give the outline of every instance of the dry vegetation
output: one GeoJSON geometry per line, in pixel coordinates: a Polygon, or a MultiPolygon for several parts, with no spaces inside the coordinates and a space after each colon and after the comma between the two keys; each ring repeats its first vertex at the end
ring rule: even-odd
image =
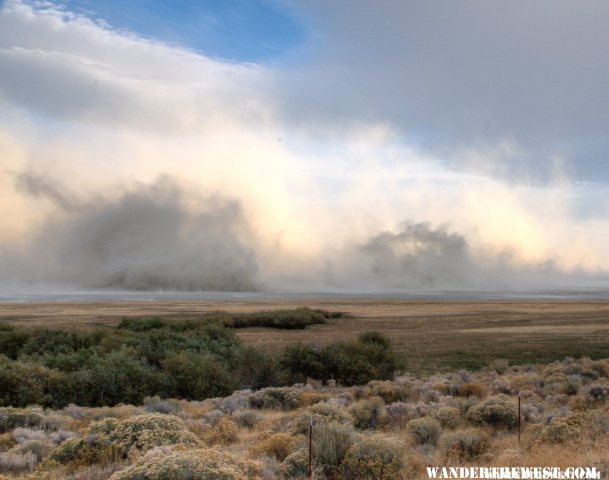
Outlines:
{"type": "MultiPolygon", "coordinates": [[[[348,368],[356,356],[370,359],[379,353],[370,345],[382,345],[382,338],[360,336],[366,331],[377,330],[386,336],[406,362],[406,373],[391,379],[347,387],[313,380],[290,386],[235,391],[231,396],[201,400],[147,397],[142,404],[93,407],[47,403],[47,407],[0,407],[0,479],[45,480],[209,480],[305,478],[307,462],[307,435],[310,419],[314,421],[313,452],[315,479],[396,479],[427,478],[425,466],[595,466],[609,476],[609,303],[490,302],[486,303],[335,302],[309,304],[312,308],[346,312],[348,316],[324,319],[285,329],[257,327],[239,328],[215,337],[230,345],[237,364],[243,348],[236,338],[280,356],[277,365],[286,371],[327,369],[328,359],[335,359],[332,343],[338,340],[355,342],[340,348],[347,361],[339,369],[350,382],[359,383],[348,368]],[[518,394],[522,402],[522,435],[518,442],[518,394]],[[359,336],[367,340],[361,345],[354,341],[359,336]],[[288,347],[298,340],[304,345],[288,347]]],[[[220,309],[241,314],[238,318],[268,323],[266,316],[241,313],[299,306],[288,302],[273,304],[107,304],[0,306],[3,323],[65,329],[78,323],[85,337],[100,328],[108,338],[147,338],[155,324],[128,320],[114,330],[123,318],[159,316],[171,331],[174,320],[195,319],[220,309]]],[[[23,360],[20,352],[11,362],[28,372],[28,381],[37,378],[35,361],[53,361],[33,357],[23,360]]]]}
{"type": "Polygon", "coordinates": [[[462,371],[419,378],[404,374],[391,381],[374,381],[362,386],[342,387],[314,382],[287,387],[235,392],[227,397],[195,401],[147,398],[143,405],[88,408],[71,405],[57,411],[33,406],[24,409],[0,408],[0,478],[91,480],[134,480],[261,479],[304,478],[307,466],[306,435],[310,418],[314,420],[313,453],[315,479],[391,479],[426,478],[425,466],[451,465],[552,466],[595,466],[608,471],[609,431],[609,361],[584,359],[510,367],[506,361],[497,361],[478,373],[462,371]],[[517,393],[522,397],[522,442],[518,443],[517,393]]]}
{"type": "MultiPolygon", "coordinates": [[[[330,319],[324,324],[311,326],[304,330],[281,330],[266,328],[239,329],[238,335],[248,344],[278,351],[297,341],[326,345],[337,340],[353,340],[363,332],[375,330],[390,338],[395,349],[405,358],[410,372],[430,374],[440,371],[482,368],[498,356],[514,363],[547,362],[568,357],[609,358],[609,302],[547,302],[543,301],[461,302],[434,302],[321,300],[305,302],[308,307],[348,313],[350,318],[330,319]]],[[[241,313],[300,307],[304,303],[291,301],[269,302],[210,301],[206,302],[97,302],[0,305],[0,322],[60,328],[91,325],[113,325],[127,317],[157,316],[161,318],[198,318],[202,315],[220,310],[241,313]]]]}

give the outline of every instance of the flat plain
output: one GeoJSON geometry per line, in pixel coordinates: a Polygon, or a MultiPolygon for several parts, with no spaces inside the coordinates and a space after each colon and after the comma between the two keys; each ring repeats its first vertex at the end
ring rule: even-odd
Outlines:
{"type": "Polygon", "coordinates": [[[152,317],[183,319],[203,318],[207,313],[220,311],[244,312],[305,307],[347,312],[350,318],[331,320],[328,324],[309,327],[304,330],[281,330],[266,328],[247,328],[238,330],[238,334],[246,343],[276,351],[289,343],[300,342],[324,345],[339,340],[352,340],[365,331],[376,330],[387,336],[406,361],[407,369],[415,374],[426,374],[463,368],[478,369],[499,358],[518,364],[545,362],[571,357],[609,358],[609,301],[403,301],[335,300],[321,299],[301,301],[191,301],[30,303],[0,304],[0,322],[25,326],[55,328],[88,328],[114,325],[123,318],[152,317]]]}

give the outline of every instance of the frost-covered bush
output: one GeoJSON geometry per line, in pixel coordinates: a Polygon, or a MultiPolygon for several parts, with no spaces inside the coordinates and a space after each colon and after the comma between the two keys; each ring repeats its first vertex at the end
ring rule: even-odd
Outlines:
{"type": "Polygon", "coordinates": [[[478,458],[489,450],[489,441],[485,433],[475,429],[469,429],[454,432],[446,436],[444,440],[444,447],[447,458],[453,458],[461,460],[474,460],[478,458]]]}
{"type": "Polygon", "coordinates": [[[241,459],[227,452],[209,448],[203,449],[165,452],[164,450],[153,450],[130,466],[112,475],[110,480],[240,480],[255,480],[260,479],[260,463],[241,459]]]}
{"type": "Polygon", "coordinates": [[[469,409],[466,416],[468,421],[474,424],[481,425],[489,425],[498,428],[513,428],[517,426],[518,422],[518,409],[511,399],[506,395],[498,395],[489,398],[475,405],[469,409]]]}
{"type": "Polygon", "coordinates": [[[400,446],[389,440],[377,436],[372,437],[362,437],[349,448],[342,463],[345,476],[342,478],[366,479],[366,478],[382,480],[395,480],[403,478],[402,473],[404,466],[404,462],[402,450],[400,446]]]}
{"type": "Polygon", "coordinates": [[[416,443],[421,444],[436,445],[439,438],[442,432],[442,428],[440,422],[434,418],[430,417],[422,417],[424,418],[414,419],[408,422],[407,427],[408,431],[416,443]]]}

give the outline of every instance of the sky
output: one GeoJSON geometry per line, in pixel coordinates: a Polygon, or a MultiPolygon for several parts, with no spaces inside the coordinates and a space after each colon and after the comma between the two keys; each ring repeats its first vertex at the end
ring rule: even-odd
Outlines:
{"type": "Polygon", "coordinates": [[[561,288],[606,287],[609,283],[609,75],[609,4],[603,0],[458,1],[270,0],[170,0],[46,1],[2,0],[0,8],[0,288],[103,288],[135,290],[308,291],[533,290],[561,288]]]}

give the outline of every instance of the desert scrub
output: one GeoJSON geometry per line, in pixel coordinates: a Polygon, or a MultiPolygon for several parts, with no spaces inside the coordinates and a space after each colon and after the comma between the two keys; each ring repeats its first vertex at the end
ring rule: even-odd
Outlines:
{"type": "Polygon", "coordinates": [[[459,409],[449,406],[442,406],[431,411],[431,417],[435,418],[440,423],[443,428],[454,429],[459,425],[460,419],[460,414],[459,409]]]}
{"type": "Polygon", "coordinates": [[[609,397],[609,385],[595,385],[588,388],[587,396],[589,400],[593,401],[600,402],[606,401],[609,397]]]}
{"type": "Polygon", "coordinates": [[[19,427],[35,427],[40,425],[43,420],[43,416],[41,412],[33,410],[6,407],[4,408],[0,408],[0,433],[5,433],[19,427]]]}
{"type": "Polygon", "coordinates": [[[328,400],[331,398],[331,394],[323,392],[315,391],[303,391],[299,396],[299,406],[304,407],[310,406],[320,402],[328,400]]]}
{"type": "Polygon", "coordinates": [[[313,434],[312,447],[313,458],[315,462],[322,470],[326,476],[336,475],[340,473],[340,467],[348,451],[354,442],[355,434],[350,428],[334,424],[323,424],[314,428],[313,434]]]}
{"type": "MultiPolygon", "coordinates": [[[[299,437],[294,437],[286,433],[279,433],[265,435],[260,439],[252,450],[252,452],[258,456],[265,455],[272,457],[280,461],[284,461],[289,454],[293,451],[296,444],[299,440],[299,437]]],[[[305,439],[302,436],[300,440],[305,439]]]]}
{"type": "Polygon", "coordinates": [[[368,383],[367,388],[370,392],[370,396],[376,396],[382,398],[384,402],[388,404],[394,402],[407,400],[410,396],[410,390],[408,385],[402,385],[389,381],[373,381],[368,383]]]}
{"type": "Polygon", "coordinates": [[[497,359],[490,363],[489,368],[490,371],[493,371],[500,375],[501,375],[505,374],[509,367],[509,363],[507,360],[503,359],[497,359]]]}
{"type": "Polygon", "coordinates": [[[243,460],[227,452],[209,448],[190,450],[165,452],[161,449],[153,450],[130,466],[112,475],[109,480],[221,480],[260,480],[260,463],[252,461],[243,460]]]}
{"type": "Polygon", "coordinates": [[[194,434],[187,430],[183,421],[177,417],[168,415],[156,414],[147,414],[128,418],[117,423],[108,434],[113,446],[124,456],[137,452],[142,452],[160,446],[176,445],[178,444],[193,447],[201,446],[201,442],[194,434]]]}
{"type": "Polygon", "coordinates": [[[143,405],[145,410],[150,413],[175,414],[180,410],[180,402],[174,399],[162,399],[158,396],[144,398],[143,405]]]}
{"type": "Polygon", "coordinates": [[[509,429],[517,427],[518,421],[518,411],[516,406],[507,395],[500,394],[489,398],[471,407],[468,411],[466,416],[467,420],[476,425],[488,425],[497,428],[505,428],[509,429]]]}
{"type": "Polygon", "coordinates": [[[384,402],[380,397],[373,397],[367,400],[361,400],[357,402],[351,407],[350,412],[354,420],[355,427],[359,429],[375,429],[383,422],[386,416],[384,402]]]}
{"type": "Polygon", "coordinates": [[[560,444],[572,442],[577,440],[580,438],[582,431],[582,417],[578,415],[571,415],[569,416],[556,416],[551,419],[548,425],[543,428],[539,434],[538,441],[543,443],[560,444]]]}
{"type": "Polygon", "coordinates": [[[447,459],[464,460],[470,461],[475,460],[484,454],[489,450],[489,440],[487,435],[482,431],[475,429],[470,429],[453,432],[447,435],[444,440],[443,445],[447,459]]]}
{"type": "Polygon", "coordinates": [[[378,436],[371,437],[360,437],[348,450],[343,461],[344,478],[355,479],[363,479],[368,478],[372,479],[385,480],[401,479],[404,466],[403,455],[401,449],[398,445],[391,441],[378,436]]]}
{"type": "Polygon", "coordinates": [[[422,417],[424,418],[414,419],[408,422],[407,429],[413,439],[417,444],[424,445],[436,445],[439,438],[442,432],[442,428],[440,422],[434,418],[430,417],[422,417]]]}
{"type": "Polygon", "coordinates": [[[259,390],[251,394],[248,399],[250,407],[256,409],[272,409],[293,410],[297,409],[300,404],[299,398],[301,392],[296,389],[289,387],[273,387],[259,390]]]}
{"type": "Polygon", "coordinates": [[[486,390],[485,386],[480,383],[476,382],[469,382],[459,385],[456,389],[456,394],[463,397],[471,397],[473,396],[478,398],[482,398],[486,395],[486,390]]]}
{"type": "Polygon", "coordinates": [[[216,441],[215,443],[220,443],[226,445],[231,444],[236,442],[238,438],[238,432],[239,428],[237,424],[234,420],[227,416],[222,416],[215,425],[214,430],[216,441]]]}
{"type": "Polygon", "coordinates": [[[307,476],[308,470],[308,454],[307,449],[301,448],[288,455],[285,459],[281,467],[281,471],[286,479],[301,479],[307,476]]]}
{"type": "Polygon", "coordinates": [[[246,428],[250,430],[252,429],[263,420],[262,416],[256,412],[252,410],[240,410],[233,412],[232,417],[233,419],[239,427],[246,428]]]}

